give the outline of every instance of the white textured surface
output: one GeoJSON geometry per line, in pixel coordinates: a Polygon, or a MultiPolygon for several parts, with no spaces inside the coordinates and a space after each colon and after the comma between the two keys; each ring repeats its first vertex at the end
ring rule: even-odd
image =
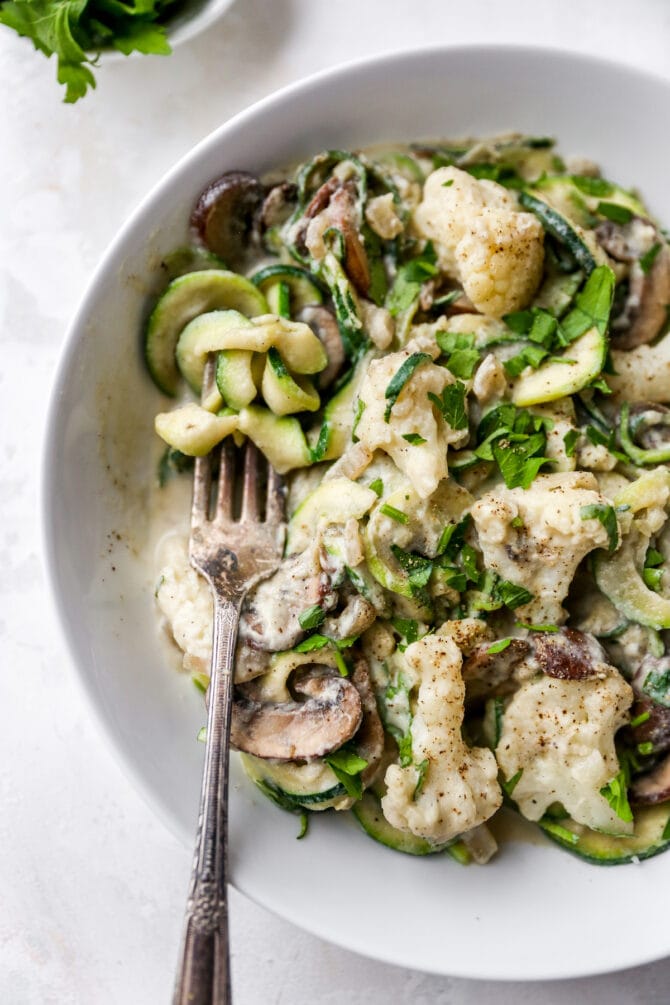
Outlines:
{"type": "MultiPolygon", "coordinates": [[[[36,468],[46,394],[67,322],[104,247],[138,200],[178,157],[229,115],[291,80],[352,57],[435,42],[525,41],[596,52],[669,74],[670,10],[664,0],[595,0],[591,3],[475,0],[466,5],[424,0],[240,0],[212,31],[167,59],[145,59],[102,67],[97,91],[75,107],[61,105],[52,65],[34,56],[28,45],[0,31],[0,328],[4,361],[0,372],[1,504],[0,559],[0,1001],[20,1005],[80,1004],[147,1005],[168,1001],[190,859],[124,779],[81,698],[46,601],[39,556],[36,468]]],[[[549,984],[504,985],[431,977],[374,963],[329,946],[275,918],[232,893],[233,963],[237,1005],[404,1003],[444,1005],[602,1003],[625,1002],[653,1005],[668,1001],[670,960],[609,977],[549,984]]],[[[621,905],[613,904],[612,931],[584,933],[586,939],[625,938],[626,917],[613,921],[621,905]]],[[[524,952],[511,933],[501,933],[512,953],[524,952]]],[[[411,924],[401,904],[389,924],[411,924]]]]}

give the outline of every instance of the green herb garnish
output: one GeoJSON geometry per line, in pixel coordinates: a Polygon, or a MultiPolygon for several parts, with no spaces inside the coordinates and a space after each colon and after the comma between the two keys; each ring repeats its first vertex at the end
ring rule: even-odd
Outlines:
{"type": "Polygon", "coordinates": [[[626,207],[613,203],[605,201],[600,201],[595,209],[597,213],[618,224],[624,225],[632,219],[633,214],[631,210],[626,207]]]}
{"type": "Polygon", "coordinates": [[[511,644],[512,638],[506,638],[497,641],[492,644],[487,648],[486,653],[489,655],[494,655],[503,651],[511,644]]]}
{"type": "Polygon", "coordinates": [[[407,434],[403,434],[402,438],[412,445],[422,445],[427,442],[426,438],[417,433],[411,433],[407,434]]]}
{"type": "Polygon", "coordinates": [[[662,247],[661,243],[655,243],[645,254],[640,257],[639,262],[640,267],[645,275],[649,273],[662,247]]]}
{"type": "Polygon", "coordinates": [[[159,23],[174,7],[174,0],[140,0],[136,3],[113,0],[4,0],[0,5],[0,22],[33,42],[35,49],[47,56],[57,56],[57,81],[66,87],[64,102],[73,103],[85,95],[89,87],[95,88],[96,83],[92,70],[100,50],[110,48],[127,55],[134,51],[147,54],[169,55],[172,50],[167,40],[164,27],[159,23]]]}
{"type": "Polygon", "coordinates": [[[386,406],[384,414],[384,421],[388,423],[390,418],[393,407],[403,389],[417,368],[426,363],[432,363],[432,357],[427,353],[419,352],[414,353],[407,357],[396,372],[387,386],[385,392],[386,406]]]}
{"type": "Polygon", "coordinates": [[[466,396],[466,387],[459,379],[455,383],[448,385],[443,389],[441,397],[432,392],[428,392],[428,398],[439,410],[447,424],[454,430],[467,429],[468,421],[465,402],[466,396]]]}
{"type": "Polygon", "coordinates": [[[349,796],[355,799],[360,799],[362,795],[362,782],[360,774],[367,766],[368,762],[354,751],[344,747],[327,756],[325,760],[339,781],[345,788],[349,796]]]}
{"type": "Polygon", "coordinates": [[[298,615],[298,620],[300,625],[303,630],[310,630],[315,628],[322,624],[325,619],[325,613],[321,606],[315,604],[308,608],[298,615]]]}
{"type": "Polygon", "coordinates": [[[622,769],[607,785],[600,789],[600,794],[604,796],[610,806],[621,820],[625,822],[629,822],[633,821],[633,814],[628,800],[627,791],[628,779],[626,770],[622,769]]]}
{"type": "Polygon", "coordinates": [[[618,524],[615,510],[611,505],[598,503],[580,507],[580,515],[582,520],[591,519],[598,519],[607,532],[608,538],[608,551],[612,552],[617,548],[619,541],[619,537],[618,524]]]}
{"type": "Polygon", "coordinates": [[[385,503],[380,508],[380,512],[391,519],[402,524],[408,524],[409,518],[407,514],[387,503],[385,503]]]}

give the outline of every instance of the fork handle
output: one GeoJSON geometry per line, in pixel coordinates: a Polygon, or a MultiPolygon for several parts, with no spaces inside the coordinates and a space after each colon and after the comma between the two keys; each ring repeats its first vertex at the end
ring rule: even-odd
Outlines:
{"type": "Polygon", "coordinates": [[[233,686],[233,667],[241,601],[230,601],[214,596],[214,628],[206,746],[195,853],[186,911],[181,958],[175,988],[174,1005],[230,1005],[231,1001],[227,890],[228,870],[228,838],[227,833],[229,744],[233,686]]]}

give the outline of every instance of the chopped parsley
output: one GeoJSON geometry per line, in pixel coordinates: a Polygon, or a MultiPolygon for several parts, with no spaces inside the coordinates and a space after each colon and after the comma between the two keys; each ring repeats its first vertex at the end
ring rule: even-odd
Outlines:
{"type": "Polygon", "coordinates": [[[621,820],[625,822],[633,822],[633,814],[629,803],[627,794],[628,778],[628,773],[625,769],[621,769],[617,775],[605,786],[600,789],[600,794],[604,796],[610,806],[621,820]]]}
{"type": "Polygon", "coordinates": [[[299,831],[296,837],[297,840],[301,840],[306,836],[308,832],[309,822],[309,815],[307,811],[303,811],[300,815],[300,826],[299,831]]]}
{"type": "Polygon", "coordinates": [[[670,707],[670,667],[663,669],[663,663],[659,668],[650,671],[647,675],[642,686],[644,693],[655,702],[665,707],[670,707]]]}
{"type": "Polygon", "coordinates": [[[445,555],[447,558],[454,559],[463,546],[466,534],[471,521],[471,514],[466,514],[464,518],[457,524],[452,523],[446,525],[440,537],[437,548],[437,556],[445,555]]]}
{"type": "Polygon", "coordinates": [[[488,647],[486,651],[487,655],[494,655],[503,651],[511,644],[512,638],[505,638],[495,642],[488,647]]]}
{"type": "Polygon", "coordinates": [[[422,445],[427,442],[426,438],[417,433],[411,433],[407,434],[403,434],[402,438],[412,445],[422,445]]]}
{"type": "Polygon", "coordinates": [[[543,465],[549,461],[543,454],[546,443],[546,420],[508,403],[494,408],[483,417],[478,428],[479,445],[474,454],[482,460],[495,460],[508,488],[520,487],[528,488],[543,465]]]}
{"type": "Polygon", "coordinates": [[[624,225],[632,219],[633,214],[631,210],[625,207],[615,203],[604,201],[600,201],[595,209],[597,213],[618,224],[624,225]]]}
{"type": "Polygon", "coordinates": [[[416,369],[423,364],[434,361],[428,353],[416,352],[407,357],[396,372],[386,388],[385,392],[386,406],[384,414],[384,421],[388,423],[390,418],[393,407],[406,384],[409,380],[416,369]]]}
{"type": "Polygon", "coordinates": [[[636,745],[636,748],[639,754],[643,756],[647,756],[651,755],[654,751],[654,746],[653,742],[649,741],[644,741],[636,745]]]}
{"type": "Polygon", "coordinates": [[[415,801],[420,794],[424,784],[426,774],[429,764],[429,759],[425,759],[419,763],[414,765],[417,772],[417,781],[413,793],[413,801],[415,801]]]}
{"type": "Polygon", "coordinates": [[[401,568],[407,575],[410,586],[417,589],[421,589],[426,586],[430,578],[433,567],[433,560],[415,553],[406,551],[395,544],[391,544],[390,548],[393,555],[401,568]]]}
{"type": "Polygon", "coordinates": [[[574,455],[577,443],[580,436],[580,431],[576,429],[572,429],[567,432],[563,438],[566,456],[571,457],[574,455]]]}
{"type": "Polygon", "coordinates": [[[647,710],[641,713],[630,721],[630,727],[634,729],[648,721],[650,718],[650,711],[647,710]]]}
{"type": "Polygon", "coordinates": [[[422,253],[399,267],[393,284],[386,298],[386,306],[393,317],[410,309],[419,296],[422,284],[427,280],[437,275],[439,270],[436,264],[437,256],[430,241],[422,253]]]}
{"type": "Polygon", "coordinates": [[[509,798],[511,798],[512,794],[523,774],[523,768],[521,768],[508,780],[501,780],[501,786],[505,794],[509,798]]]}
{"type": "Polygon", "coordinates": [[[385,503],[380,508],[380,512],[391,519],[402,524],[408,524],[409,518],[407,514],[387,503],[385,503]]]}
{"type": "Polygon", "coordinates": [[[449,332],[436,332],[436,340],[441,350],[447,357],[445,364],[447,368],[456,378],[468,379],[472,376],[480,358],[480,352],[475,347],[475,335],[449,332]]]}
{"type": "Polygon", "coordinates": [[[368,762],[357,753],[347,747],[343,747],[324,758],[339,781],[345,788],[349,796],[355,799],[360,799],[362,795],[362,784],[361,773],[367,766],[368,762]]]}
{"type": "Polygon", "coordinates": [[[615,286],[615,277],[612,269],[607,266],[598,266],[592,271],[582,289],[576,296],[575,306],[560,323],[558,330],[560,342],[564,345],[571,343],[594,326],[604,338],[607,331],[613,301],[615,286]]]}
{"type": "Polygon", "coordinates": [[[578,834],[562,826],[549,818],[543,817],[541,821],[542,829],[555,837],[560,841],[574,845],[578,844],[579,838],[578,834]]]}
{"type": "Polygon", "coordinates": [[[379,498],[383,493],[383,482],[381,478],[378,478],[370,483],[369,488],[376,493],[379,498]]]}
{"type": "Polygon", "coordinates": [[[393,618],[391,622],[394,628],[404,639],[404,643],[397,647],[402,651],[419,639],[419,623],[413,619],[393,618]]]}
{"type": "Polygon", "coordinates": [[[615,510],[611,505],[598,503],[580,507],[580,515],[582,520],[593,519],[598,519],[607,532],[608,538],[608,551],[612,552],[617,548],[619,541],[619,537],[618,524],[615,510]]]}
{"type": "Polygon", "coordinates": [[[301,627],[307,631],[315,628],[322,624],[325,619],[325,612],[321,606],[315,604],[308,608],[298,615],[298,620],[301,627]]]}
{"type": "Polygon", "coordinates": [[[441,397],[432,392],[428,392],[428,398],[439,410],[447,424],[454,430],[467,429],[468,423],[466,408],[466,387],[461,381],[457,380],[452,384],[448,385],[443,389],[441,397]]]}
{"type": "Polygon", "coordinates": [[[660,242],[656,242],[644,255],[640,256],[639,263],[640,267],[645,275],[649,273],[653,265],[656,258],[661,250],[662,246],[660,242]]]}
{"type": "Polygon", "coordinates": [[[366,407],[366,403],[360,397],[357,398],[351,434],[351,439],[353,443],[357,443],[358,439],[356,432],[364,411],[366,407]]]}
{"type": "Polygon", "coordinates": [[[507,608],[511,610],[528,603],[533,600],[534,595],[526,589],[507,580],[499,580],[495,586],[495,591],[507,608]]]}

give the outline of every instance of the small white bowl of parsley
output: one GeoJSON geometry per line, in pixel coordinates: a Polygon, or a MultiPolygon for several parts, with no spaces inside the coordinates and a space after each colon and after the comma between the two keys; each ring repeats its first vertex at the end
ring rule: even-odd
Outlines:
{"type": "Polygon", "coordinates": [[[199,34],[221,15],[230,5],[231,0],[111,0],[37,0],[0,0],[0,23],[32,41],[36,50],[48,57],[55,55],[57,60],[57,81],[65,87],[64,102],[74,103],[96,86],[94,70],[101,60],[134,54],[169,55],[175,46],[199,34]]]}

